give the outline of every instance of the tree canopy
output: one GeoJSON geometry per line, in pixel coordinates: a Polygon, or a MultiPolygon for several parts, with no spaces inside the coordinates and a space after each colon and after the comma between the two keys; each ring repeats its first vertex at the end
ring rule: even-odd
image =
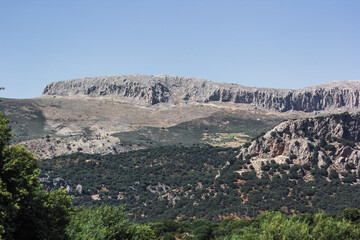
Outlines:
{"type": "Polygon", "coordinates": [[[22,146],[8,146],[12,136],[10,127],[8,126],[9,120],[4,114],[0,112],[0,239],[67,239],[65,228],[70,223],[71,202],[65,191],[61,189],[48,193],[42,189],[38,179],[39,173],[38,162],[35,156],[29,152],[22,146]]]}

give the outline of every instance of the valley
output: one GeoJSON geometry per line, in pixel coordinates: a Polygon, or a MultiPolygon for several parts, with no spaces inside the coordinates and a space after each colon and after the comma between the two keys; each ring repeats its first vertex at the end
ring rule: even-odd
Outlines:
{"type": "MultiPolygon", "coordinates": [[[[249,109],[246,104],[223,103],[195,103],[169,104],[144,106],[117,100],[113,98],[63,97],[40,97],[35,99],[22,100],[2,99],[0,103],[0,109],[9,116],[11,121],[10,125],[13,129],[15,134],[13,142],[25,145],[41,159],[50,158],[68,153],[80,152],[97,154],[116,153],[138,149],[150,146],[181,143],[188,146],[197,143],[212,143],[212,134],[244,134],[244,140],[253,137],[262,132],[268,130],[286,118],[288,114],[279,115],[271,111],[263,111],[256,109],[249,109]],[[210,137],[204,138],[204,134],[209,134],[210,137]]],[[[224,135],[223,139],[224,143],[233,141],[231,137],[224,135]]]]}
{"type": "Polygon", "coordinates": [[[208,80],[164,75],[152,76],[134,74],[132,75],[88,78],[52,83],[45,87],[43,95],[32,99],[0,99],[0,110],[9,116],[15,136],[12,142],[23,144],[41,159],[79,152],[95,154],[111,154],[167,144],[183,144],[187,146],[197,143],[238,147],[248,140],[274,127],[284,120],[320,116],[348,111],[356,112],[358,108],[360,83],[356,81],[345,82],[341,88],[338,82],[330,83],[298,90],[260,89],[233,84],[212,82],[208,80]],[[297,109],[297,102],[316,105],[316,108],[297,109]],[[293,106],[292,108],[282,108],[283,104],[293,106]],[[301,95],[307,98],[298,99],[301,95]],[[248,97],[239,97],[243,94],[248,97]],[[214,97],[217,93],[220,97],[214,97]]]}
{"type": "Polygon", "coordinates": [[[359,136],[358,127],[359,115],[341,114],[328,117],[300,120],[311,126],[332,127],[328,123],[334,120],[341,131],[329,138],[317,136],[318,131],[304,129],[299,134],[307,137],[290,141],[289,136],[294,133],[283,128],[283,132],[278,131],[282,125],[291,126],[300,121],[292,120],[282,123],[276,128],[246,144],[249,147],[235,148],[226,148],[196,145],[191,147],[179,146],[165,146],[115,155],[98,155],[74,154],[43,161],[41,168],[46,179],[42,183],[50,189],[55,178],[63,177],[62,185],[75,195],[74,204],[91,205],[101,202],[109,204],[126,204],[127,209],[138,222],[154,221],[159,218],[168,219],[189,220],[195,218],[203,218],[215,221],[228,217],[242,218],[253,217],[262,212],[272,210],[296,214],[314,213],[321,209],[327,213],[340,214],[346,207],[359,208],[356,198],[360,197],[360,187],[359,162],[357,157],[358,145],[354,140],[359,136]],[[302,148],[300,144],[309,149],[298,152],[294,150],[279,152],[280,147],[272,147],[274,143],[285,145],[285,149],[294,144],[295,148],[302,148]],[[266,148],[260,149],[262,141],[266,141],[266,148]],[[253,149],[259,149],[256,153],[253,149]]]}
{"type": "Polygon", "coordinates": [[[360,240],[360,35],[360,1],[165,1],[116,1],[41,1],[2,1],[0,9],[1,28],[0,59],[0,240],[356,240],[360,240]]]}
{"type": "Polygon", "coordinates": [[[253,217],[264,211],[274,210],[289,214],[315,213],[319,209],[331,214],[340,214],[346,207],[359,208],[356,198],[360,195],[359,154],[360,118],[358,114],[357,93],[360,83],[355,81],[347,82],[340,88],[338,82],[298,90],[258,89],[231,84],[214,83],[210,81],[164,75],[154,76],[130,75],[83,79],[54,83],[47,86],[42,96],[32,99],[0,99],[0,110],[9,116],[15,136],[11,143],[24,145],[40,159],[40,180],[45,190],[64,188],[72,195],[74,206],[90,206],[105,203],[109,205],[124,205],[132,218],[139,222],[149,222],[164,219],[190,220],[200,218],[216,221],[229,217],[234,218],[253,217]],[[243,94],[250,96],[263,96],[242,101],[232,99],[243,94]],[[294,96],[292,104],[280,99],[290,93],[294,96]],[[299,96],[306,96],[300,105],[296,102],[299,96]],[[308,106],[305,110],[295,110],[296,106],[308,106]],[[317,106],[310,108],[309,101],[317,106]]]}

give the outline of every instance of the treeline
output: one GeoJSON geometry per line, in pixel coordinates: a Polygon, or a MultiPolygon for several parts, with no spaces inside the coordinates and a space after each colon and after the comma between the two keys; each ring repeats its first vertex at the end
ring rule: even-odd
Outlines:
{"type": "Polygon", "coordinates": [[[289,240],[294,239],[359,239],[360,237],[359,218],[360,220],[359,209],[344,209],[343,215],[341,216],[323,214],[323,213],[299,215],[286,215],[279,212],[269,212],[261,214],[256,217],[249,220],[243,219],[235,219],[228,218],[223,221],[216,223],[201,219],[191,222],[184,222],[164,221],[153,223],[149,225],[154,231],[157,239],[225,239],[285,239],[289,240]]]}
{"type": "Polygon", "coordinates": [[[192,147],[176,146],[166,146],[112,155],[106,155],[72,154],[42,161],[40,167],[42,171],[41,177],[51,176],[50,183],[56,178],[61,177],[74,189],[79,183],[82,187],[82,193],[72,191],[74,206],[89,206],[102,204],[115,205],[126,205],[126,209],[138,222],[149,222],[164,218],[173,219],[180,217],[184,220],[189,219],[195,216],[210,219],[218,219],[218,215],[223,215],[227,212],[238,211],[230,206],[237,200],[232,197],[228,198],[222,193],[223,189],[217,182],[216,178],[219,169],[234,161],[238,150],[230,148],[226,149],[218,147],[196,145],[192,147]],[[220,194],[215,198],[216,191],[220,194]],[[220,202],[224,207],[219,208],[220,202]],[[215,185],[217,190],[213,189],[215,185]]]}
{"type": "Polygon", "coordinates": [[[261,214],[251,219],[234,219],[228,218],[220,222],[214,222],[202,219],[195,219],[192,221],[178,222],[171,220],[165,220],[144,225],[133,223],[126,219],[126,215],[121,207],[116,207],[102,206],[82,209],[78,209],[71,217],[70,223],[65,232],[70,239],[81,239],[85,240],[90,239],[155,239],[170,240],[181,239],[193,240],[230,239],[286,239],[312,239],[316,240],[347,239],[360,239],[360,211],[357,209],[346,208],[341,216],[334,215],[330,215],[322,213],[299,215],[286,215],[279,212],[269,212],[261,214]]]}
{"type": "Polygon", "coordinates": [[[73,202],[75,206],[88,206],[104,204],[119,206],[126,205],[126,209],[137,222],[149,222],[161,219],[174,219],[189,220],[194,217],[217,221],[231,214],[241,217],[245,216],[254,217],[264,211],[279,211],[283,213],[315,213],[320,209],[326,213],[339,214],[347,207],[360,208],[360,184],[355,184],[360,178],[360,174],[349,164],[344,172],[338,172],[333,169],[329,170],[331,162],[320,168],[316,166],[294,164],[294,156],[290,156],[283,165],[272,160],[265,162],[261,165],[261,174],[256,173],[250,160],[237,158],[238,149],[207,146],[164,146],[144,150],[104,156],[99,155],[75,154],[46,160],[41,163],[42,175],[48,174],[52,179],[61,177],[73,188],[80,184],[83,188],[81,193],[73,191],[73,202]]]}

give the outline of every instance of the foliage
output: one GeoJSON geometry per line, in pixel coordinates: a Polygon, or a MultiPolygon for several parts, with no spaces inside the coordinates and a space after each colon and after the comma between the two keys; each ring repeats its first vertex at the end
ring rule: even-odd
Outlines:
{"type": "MultiPolygon", "coordinates": [[[[219,181],[215,181],[215,177],[218,173],[218,169],[235,160],[237,149],[226,149],[207,145],[190,147],[176,146],[167,146],[137,151],[105,156],[98,155],[78,154],[63,156],[43,161],[41,165],[42,174],[49,174],[52,178],[61,177],[72,187],[82,184],[83,194],[77,194],[73,201],[76,206],[87,206],[102,203],[113,205],[126,205],[126,211],[131,212],[138,222],[143,220],[147,222],[162,219],[172,219],[181,215],[182,220],[189,219],[194,216],[212,219],[223,213],[225,206],[236,205],[235,198],[226,198],[223,194],[215,195],[224,191],[220,186],[220,181],[231,182],[236,180],[238,174],[231,172],[224,174],[219,181]],[[98,194],[101,200],[95,201],[90,197],[98,194]],[[195,201],[199,202],[199,198],[202,203],[197,206],[195,201]],[[215,183],[216,189],[212,189],[215,183]],[[210,213],[207,209],[213,209],[210,213]]],[[[227,211],[233,211],[230,207],[227,211]]]]}
{"type": "Polygon", "coordinates": [[[49,194],[42,190],[38,180],[39,171],[36,158],[22,146],[8,146],[11,136],[11,130],[7,125],[10,121],[0,112],[0,238],[9,239],[66,239],[67,237],[64,230],[69,221],[69,213],[71,210],[71,205],[70,200],[63,190],[54,191],[49,194]]]}
{"type": "Polygon", "coordinates": [[[184,233],[188,233],[191,231],[190,224],[189,222],[178,222],[171,220],[163,220],[159,222],[150,223],[150,227],[154,232],[157,238],[164,239],[169,239],[167,240],[179,238],[181,239],[183,237],[184,233]]]}
{"type": "Polygon", "coordinates": [[[225,237],[225,239],[304,239],[315,239],[319,240],[338,239],[360,239],[360,229],[358,228],[350,222],[344,219],[340,220],[335,219],[330,216],[327,216],[322,213],[318,213],[310,216],[311,222],[306,219],[302,219],[297,216],[287,216],[277,212],[270,212],[257,217],[259,224],[252,224],[249,226],[242,229],[242,234],[235,234],[229,237],[225,237]]]}
{"type": "MultiPolygon", "coordinates": [[[[338,174],[334,169],[326,168],[319,168],[315,166],[294,164],[290,159],[283,164],[279,164],[274,161],[269,161],[261,166],[263,173],[259,176],[251,167],[251,161],[237,158],[238,150],[207,146],[195,146],[191,147],[177,146],[166,146],[156,148],[113,155],[102,156],[98,155],[76,154],[54,158],[44,161],[41,167],[44,173],[49,174],[52,178],[61,177],[71,186],[82,185],[83,193],[77,194],[73,201],[75,205],[89,206],[104,203],[117,206],[126,204],[126,208],[138,222],[148,222],[165,219],[174,219],[189,220],[195,217],[216,220],[234,213],[239,216],[244,215],[252,217],[256,216],[259,212],[273,210],[284,212],[307,213],[313,213],[320,209],[328,213],[340,214],[346,207],[359,208],[360,186],[354,183],[359,177],[354,173],[342,172],[344,177],[340,180],[338,174]],[[312,175],[314,180],[303,181],[304,176],[312,175]],[[94,201],[90,196],[99,194],[100,200],[94,201]],[[242,169],[242,174],[237,174],[238,169],[242,169]]],[[[349,165],[350,171],[353,166],[349,165]]]]}
{"type": "MultiPolygon", "coordinates": [[[[187,222],[164,221],[153,223],[149,226],[155,231],[157,239],[221,239],[223,240],[230,239],[309,239],[313,240],[318,239],[322,240],[333,239],[360,239],[360,231],[358,223],[343,217],[329,215],[322,213],[299,215],[286,215],[279,212],[271,212],[271,211],[259,215],[251,219],[237,219],[227,218],[220,222],[214,223],[202,219],[196,220],[191,223],[187,222]]],[[[350,209],[346,211],[355,213],[358,209],[350,209]]]]}
{"type": "MultiPolygon", "coordinates": [[[[219,220],[230,215],[255,217],[260,212],[273,210],[285,213],[314,213],[320,209],[326,213],[339,214],[347,207],[360,208],[360,185],[354,183],[360,180],[360,175],[354,170],[355,166],[351,164],[346,165],[346,171],[340,174],[332,166],[334,158],[333,154],[339,144],[333,136],[319,136],[312,131],[315,121],[305,120],[298,132],[299,136],[310,136],[314,141],[308,145],[312,153],[312,158],[308,164],[304,165],[294,164],[298,156],[291,152],[285,162],[281,164],[269,159],[261,165],[261,171],[256,167],[250,154],[239,155],[239,149],[214,147],[207,145],[194,145],[190,147],[180,146],[165,146],[152,148],[144,150],[105,156],[84,154],[76,154],[45,160],[41,167],[44,174],[48,174],[52,178],[61,177],[73,188],[80,184],[83,190],[82,194],[76,194],[74,201],[75,206],[86,206],[104,203],[117,206],[126,204],[126,208],[138,222],[149,222],[157,220],[170,219],[188,220],[202,218],[209,220],[219,220]],[[316,164],[323,155],[325,164],[320,167],[316,164]]],[[[342,143],[355,140],[354,136],[344,134],[342,143]]],[[[272,131],[275,137],[286,134],[288,130],[282,132],[272,131]]],[[[339,117],[340,121],[349,120],[346,114],[339,117]]],[[[210,132],[214,129],[206,129],[210,132]]]]}
{"type": "Polygon", "coordinates": [[[345,208],[342,215],[343,215],[343,217],[347,220],[353,221],[357,221],[360,220],[360,211],[359,209],[351,208],[345,208]]]}
{"type": "Polygon", "coordinates": [[[85,240],[89,239],[100,240],[112,239],[110,240],[123,239],[150,240],[155,238],[154,232],[148,225],[139,225],[132,223],[126,219],[127,214],[124,211],[123,207],[114,207],[103,205],[105,206],[84,208],[79,209],[72,215],[70,223],[67,229],[67,231],[71,239],[85,240]]]}

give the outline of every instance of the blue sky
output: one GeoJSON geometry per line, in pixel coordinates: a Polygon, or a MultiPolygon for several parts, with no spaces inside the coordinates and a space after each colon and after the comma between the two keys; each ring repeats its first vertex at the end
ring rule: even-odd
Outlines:
{"type": "Polygon", "coordinates": [[[105,0],[101,1],[83,0],[43,0],[0,0],[0,86],[6,87],[5,91],[0,91],[0,97],[19,98],[29,98],[39,96],[46,84],[56,81],[88,76],[118,75],[136,73],[152,75],[163,74],[198,77],[216,81],[237,83],[248,86],[284,88],[295,89],[330,81],[343,80],[360,80],[360,1],[301,0],[238,0],[234,1],[220,0],[142,0],[105,0]]]}

